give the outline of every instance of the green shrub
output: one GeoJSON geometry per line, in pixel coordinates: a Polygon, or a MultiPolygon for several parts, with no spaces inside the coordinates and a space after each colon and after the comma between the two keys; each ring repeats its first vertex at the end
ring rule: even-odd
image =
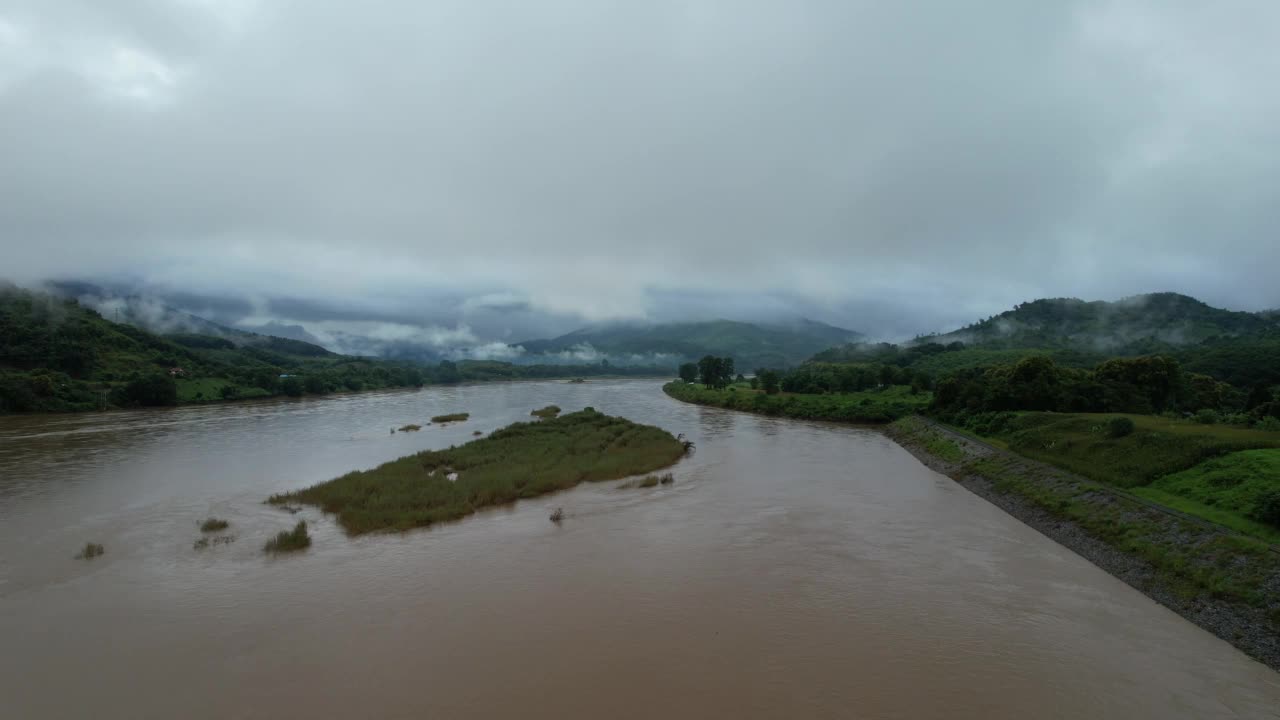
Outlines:
{"type": "Polygon", "coordinates": [[[1280,528],[1280,489],[1268,491],[1259,496],[1251,514],[1255,520],[1280,528]]]}
{"type": "Polygon", "coordinates": [[[1198,411],[1194,417],[1195,421],[1201,424],[1212,425],[1218,423],[1221,419],[1220,414],[1215,410],[1206,408],[1198,411]]]}
{"type": "Polygon", "coordinates": [[[1255,424],[1255,428],[1265,431],[1280,431],[1280,418],[1268,416],[1262,418],[1255,424]]]}
{"type": "Polygon", "coordinates": [[[1131,435],[1135,429],[1135,423],[1128,417],[1121,416],[1112,418],[1107,422],[1106,428],[1108,436],[1112,438],[1121,438],[1131,435]]]}

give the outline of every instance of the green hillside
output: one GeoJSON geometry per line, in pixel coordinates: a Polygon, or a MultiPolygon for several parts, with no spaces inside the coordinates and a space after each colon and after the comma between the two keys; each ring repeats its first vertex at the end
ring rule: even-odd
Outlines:
{"type": "Polygon", "coordinates": [[[943,344],[958,341],[991,348],[1069,348],[1102,352],[1145,351],[1153,346],[1181,346],[1200,343],[1211,338],[1240,336],[1260,332],[1274,327],[1274,323],[1257,314],[1215,308],[1194,298],[1174,293],[1155,293],[1137,296],[1114,302],[1089,302],[1072,298],[1041,299],[1019,305],[1013,309],[961,329],[928,339],[943,344]]]}
{"type": "Polygon", "coordinates": [[[670,374],[671,367],[610,368],[599,365],[518,365],[484,361],[443,362],[431,365],[340,355],[303,341],[245,333],[223,336],[192,334],[157,335],[130,325],[112,322],[72,299],[0,285],[0,412],[55,412],[207,402],[279,395],[297,396],[438,383],[615,374],[670,374]]]}
{"type": "Polygon", "coordinates": [[[520,343],[529,354],[561,353],[589,346],[596,351],[608,355],[615,364],[633,362],[652,362],[655,355],[671,356],[671,362],[696,359],[706,355],[733,356],[739,368],[784,367],[798,364],[822,349],[859,339],[860,335],[855,332],[808,320],[785,325],[767,325],[725,320],[703,322],[643,325],[619,325],[583,329],[549,340],[538,340],[520,343]]]}
{"type": "Polygon", "coordinates": [[[161,405],[287,394],[321,393],[335,390],[420,385],[426,379],[422,370],[411,366],[337,355],[317,346],[297,341],[258,336],[251,345],[237,345],[224,338],[196,335],[159,336],[133,326],[111,322],[71,299],[9,287],[0,289],[0,411],[72,411],[136,405],[161,405]]]}
{"type": "Polygon", "coordinates": [[[1047,356],[1061,367],[1089,369],[1109,358],[1160,355],[1177,360],[1185,371],[1206,375],[1245,391],[1258,385],[1269,386],[1280,384],[1280,328],[1273,313],[1248,313],[1215,308],[1193,298],[1172,293],[1159,293],[1113,302],[1089,302],[1073,299],[1043,299],[1025,303],[1016,308],[950,333],[921,337],[908,344],[844,344],[816,353],[810,361],[826,363],[883,363],[911,368],[938,377],[970,369],[1010,364],[1031,356],[1047,356]]]}

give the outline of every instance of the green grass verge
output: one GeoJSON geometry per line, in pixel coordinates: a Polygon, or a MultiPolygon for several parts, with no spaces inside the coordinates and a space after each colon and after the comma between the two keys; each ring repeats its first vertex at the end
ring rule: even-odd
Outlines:
{"type": "Polygon", "coordinates": [[[460,446],[410,455],[366,471],[357,471],[300,491],[271,497],[268,501],[277,504],[296,502],[317,505],[327,513],[335,513],[347,533],[355,534],[383,530],[404,530],[463,517],[482,507],[506,503],[572,487],[583,481],[611,480],[648,472],[671,465],[685,454],[684,446],[667,431],[603,414],[589,409],[539,421],[515,424],[460,446]]]}
{"type": "Polygon", "coordinates": [[[1127,415],[1137,427],[1132,434],[1121,438],[1108,437],[1105,424],[1117,414],[1082,414],[1026,413],[1017,418],[1001,436],[1011,450],[1073,471],[1093,479],[1128,488],[1148,485],[1166,475],[1189,469],[1206,460],[1236,451],[1280,447],[1280,433],[1217,425],[1203,425],[1155,416],[1127,415]]]}
{"type": "Polygon", "coordinates": [[[709,389],[702,385],[676,381],[664,385],[664,392],[676,399],[688,402],[768,415],[807,419],[867,423],[885,423],[920,411],[927,407],[932,396],[928,393],[911,394],[909,386],[894,386],[876,391],[819,395],[781,393],[770,395],[742,384],[719,390],[709,389]]]}
{"type": "Polygon", "coordinates": [[[1133,494],[1159,504],[1218,524],[1240,533],[1254,537],[1275,544],[1280,544],[1280,529],[1252,519],[1246,514],[1205,504],[1189,498],[1161,490],[1154,486],[1129,489],[1133,494]]]}
{"type": "Polygon", "coordinates": [[[1263,493],[1280,492],[1280,443],[1280,433],[1234,426],[1208,425],[1158,416],[1114,414],[1067,414],[1036,412],[1012,414],[996,425],[1002,430],[984,441],[1076,473],[1103,484],[1121,488],[1146,499],[1269,542],[1280,542],[1280,527],[1265,523],[1259,509],[1263,493]],[[1134,432],[1122,437],[1112,437],[1107,428],[1112,419],[1124,417],[1134,422],[1134,432]]]}

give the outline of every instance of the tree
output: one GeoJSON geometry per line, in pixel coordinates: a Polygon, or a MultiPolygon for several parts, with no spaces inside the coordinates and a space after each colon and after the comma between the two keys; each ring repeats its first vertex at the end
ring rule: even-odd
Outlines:
{"type": "Polygon", "coordinates": [[[679,376],[682,381],[686,383],[692,383],[697,381],[699,374],[699,366],[695,363],[690,362],[679,365],[679,376]]]}
{"type": "MultiPolygon", "coordinates": [[[[1154,355],[1134,358],[1114,358],[1101,363],[1095,371],[1096,379],[1114,385],[1127,385],[1136,396],[1148,404],[1150,409],[1157,413],[1162,412],[1170,405],[1181,382],[1181,370],[1177,361],[1163,356],[1154,355]]],[[[1136,410],[1147,411],[1145,407],[1136,410]]]]}
{"type": "Polygon", "coordinates": [[[698,374],[701,382],[709,388],[716,389],[721,389],[729,385],[734,376],[734,362],[732,358],[706,355],[697,364],[698,374]]]}
{"type": "Polygon", "coordinates": [[[130,405],[147,406],[170,406],[177,405],[178,400],[176,383],[169,375],[162,373],[152,373],[144,376],[136,376],[123,387],[116,390],[113,399],[116,404],[126,406],[130,405]]]}
{"type": "Polygon", "coordinates": [[[456,383],[460,381],[461,377],[456,364],[452,361],[444,360],[439,363],[436,370],[436,378],[439,383],[456,383]]]}
{"type": "Polygon", "coordinates": [[[699,376],[701,383],[708,387],[714,389],[719,388],[719,381],[721,370],[721,359],[711,355],[707,355],[698,361],[699,376]]]}
{"type": "Polygon", "coordinates": [[[272,368],[261,368],[254,371],[250,382],[253,386],[261,388],[274,395],[279,389],[279,370],[272,368]]]}
{"type": "Polygon", "coordinates": [[[295,377],[286,377],[280,385],[281,391],[286,395],[292,397],[299,397],[303,395],[304,387],[302,381],[295,377]]]}
{"type": "Polygon", "coordinates": [[[1245,403],[1244,409],[1248,411],[1272,401],[1272,393],[1270,388],[1264,383],[1257,383],[1252,388],[1245,403]]]}
{"type": "Polygon", "coordinates": [[[304,381],[304,387],[307,393],[312,394],[323,394],[328,392],[328,385],[319,375],[311,374],[306,377],[304,381]]]}
{"type": "Polygon", "coordinates": [[[756,372],[760,384],[766,394],[775,394],[779,391],[780,381],[780,375],[776,370],[766,369],[761,369],[756,372]]]}

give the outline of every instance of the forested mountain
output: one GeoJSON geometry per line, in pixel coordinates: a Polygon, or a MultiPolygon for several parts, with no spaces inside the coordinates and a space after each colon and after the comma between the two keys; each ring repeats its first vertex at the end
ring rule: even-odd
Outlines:
{"type": "Polygon", "coordinates": [[[839,363],[876,362],[908,367],[940,377],[954,371],[1013,363],[1030,355],[1046,355],[1063,367],[1091,368],[1111,357],[1129,357],[1160,354],[1177,360],[1185,370],[1213,377],[1242,389],[1280,383],[1280,330],[1274,314],[1240,312],[1215,308],[1190,297],[1171,292],[1137,296],[1116,302],[1087,302],[1076,299],[1043,299],[1024,303],[1009,311],[946,334],[922,337],[905,344],[846,344],[813,355],[812,362],[839,363]]]}
{"type": "MultiPolygon", "coordinates": [[[[112,322],[71,298],[0,285],[0,411],[74,411],[145,405],[162,405],[278,395],[321,394],[339,390],[356,390],[477,380],[617,373],[621,370],[599,366],[518,366],[493,362],[442,362],[432,366],[340,355],[306,342],[239,332],[234,338],[192,333],[158,335],[129,324],[112,322]],[[249,335],[251,342],[235,342],[249,335]]],[[[633,368],[634,375],[670,372],[671,368],[633,368]]]]}
{"type": "Polygon", "coordinates": [[[589,351],[606,355],[614,364],[647,363],[660,359],[669,364],[710,355],[734,357],[739,368],[784,367],[800,363],[818,351],[836,344],[851,342],[862,338],[859,333],[809,320],[802,320],[789,324],[768,325],[724,320],[700,322],[645,325],[614,325],[582,329],[550,340],[538,340],[521,343],[527,353],[537,355],[571,354],[589,351]]]}
{"type": "Polygon", "coordinates": [[[925,339],[943,344],[960,341],[967,345],[991,348],[1069,348],[1082,351],[1115,352],[1153,344],[1176,346],[1195,344],[1211,338],[1235,337],[1259,332],[1274,326],[1273,322],[1259,314],[1215,308],[1194,298],[1174,293],[1156,293],[1136,296],[1113,302],[1098,301],[1090,302],[1072,298],[1039,299],[1019,305],[1013,309],[958,330],[925,339]]]}

